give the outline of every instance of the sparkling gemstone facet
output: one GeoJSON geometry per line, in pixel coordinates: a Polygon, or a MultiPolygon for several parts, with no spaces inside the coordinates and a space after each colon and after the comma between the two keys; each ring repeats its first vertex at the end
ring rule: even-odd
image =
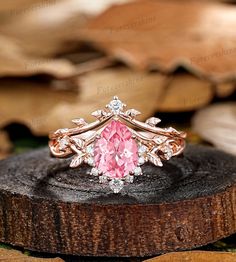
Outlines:
{"type": "Polygon", "coordinates": [[[124,182],[122,180],[118,179],[112,179],[109,183],[109,185],[111,189],[111,191],[112,189],[114,193],[118,193],[124,186],[124,182]]]}
{"type": "Polygon", "coordinates": [[[102,173],[108,177],[113,178],[122,178],[126,176],[136,168],[138,161],[138,149],[136,141],[132,138],[132,134],[129,130],[124,124],[119,121],[114,120],[109,124],[108,124],[102,132],[100,137],[95,143],[94,153],[95,165],[102,173]]]}
{"type": "Polygon", "coordinates": [[[93,166],[94,165],[94,161],[92,157],[89,157],[85,159],[85,161],[88,165],[93,166]]]}
{"type": "Polygon", "coordinates": [[[59,142],[59,149],[61,150],[65,150],[67,147],[69,143],[69,138],[68,137],[64,137],[60,139],[59,142]]]}
{"type": "Polygon", "coordinates": [[[134,170],[134,175],[136,175],[137,176],[142,174],[142,169],[140,167],[136,167],[134,170]]]}
{"type": "Polygon", "coordinates": [[[94,151],[93,145],[90,145],[86,147],[86,151],[89,155],[93,155],[93,149],[94,151]]]}
{"type": "Polygon", "coordinates": [[[140,145],[138,151],[140,155],[142,155],[146,153],[147,149],[148,148],[144,145],[140,145]]]}
{"type": "Polygon", "coordinates": [[[91,175],[98,176],[99,172],[100,171],[96,168],[92,168],[91,171],[91,175]]]}
{"type": "Polygon", "coordinates": [[[143,165],[145,163],[145,159],[142,155],[141,157],[139,157],[138,161],[139,165],[143,165]]]}
{"type": "Polygon", "coordinates": [[[124,105],[123,104],[119,99],[115,99],[113,100],[108,104],[108,108],[115,114],[117,114],[121,111],[119,110],[122,110],[124,105]]]}

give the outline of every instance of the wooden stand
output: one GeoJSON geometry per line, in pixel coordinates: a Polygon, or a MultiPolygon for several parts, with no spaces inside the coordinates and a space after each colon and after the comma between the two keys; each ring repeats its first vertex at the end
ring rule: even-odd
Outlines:
{"type": "Polygon", "coordinates": [[[148,164],[144,167],[144,176],[136,177],[133,184],[127,185],[121,193],[117,194],[112,193],[109,188],[98,183],[98,178],[88,175],[89,168],[85,166],[78,169],[69,169],[69,159],[50,158],[48,148],[37,150],[10,158],[0,162],[0,241],[42,252],[62,253],[86,256],[151,256],[164,252],[178,250],[191,249],[220,239],[236,232],[236,158],[211,148],[200,146],[188,146],[183,156],[173,158],[161,168],[148,164]]]}

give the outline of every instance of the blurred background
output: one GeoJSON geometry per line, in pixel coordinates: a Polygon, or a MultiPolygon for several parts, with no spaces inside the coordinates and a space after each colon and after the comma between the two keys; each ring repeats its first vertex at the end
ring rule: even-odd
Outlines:
{"type": "MultiPolygon", "coordinates": [[[[207,144],[236,155],[236,91],[236,5],[234,1],[140,0],[135,1],[123,0],[10,0],[0,2],[0,159],[35,148],[47,145],[49,132],[60,128],[73,126],[70,120],[81,116],[88,121],[94,120],[90,114],[93,110],[102,108],[115,94],[131,108],[135,108],[143,113],[139,119],[144,120],[154,114],[162,119],[162,126],[171,126],[188,131],[188,142],[207,144]]],[[[218,240],[213,249],[231,250],[236,248],[235,236],[224,242],[218,240]]]]}
{"type": "Polygon", "coordinates": [[[130,107],[142,111],[141,120],[155,114],[162,119],[162,126],[171,125],[188,131],[188,141],[195,143],[208,143],[236,155],[236,109],[235,102],[236,42],[236,6],[234,2],[208,1],[141,0],[137,1],[121,0],[11,0],[0,3],[0,155],[1,159],[20,152],[47,144],[49,132],[58,128],[72,126],[71,119],[81,116],[91,122],[90,112],[104,106],[115,94],[130,107]]]}

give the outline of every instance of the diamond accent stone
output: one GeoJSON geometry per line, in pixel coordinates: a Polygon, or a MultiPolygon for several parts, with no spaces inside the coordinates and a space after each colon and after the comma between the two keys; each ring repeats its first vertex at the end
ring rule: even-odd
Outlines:
{"type": "Polygon", "coordinates": [[[136,175],[137,176],[142,174],[142,169],[140,167],[136,167],[133,172],[135,176],[136,175]]]}
{"type": "Polygon", "coordinates": [[[122,189],[124,186],[124,182],[122,180],[118,179],[112,179],[109,183],[109,185],[111,189],[114,193],[119,193],[122,189]]]}
{"type": "Polygon", "coordinates": [[[129,183],[133,183],[134,179],[134,176],[132,175],[128,175],[125,177],[125,181],[129,183]]]}
{"type": "Polygon", "coordinates": [[[91,171],[91,175],[96,176],[100,175],[99,174],[99,170],[96,168],[92,168],[91,171]]]}
{"type": "Polygon", "coordinates": [[[139,165],[143,165],[145,162],[145,158],[141,156],[142,157],[139,157],[138,161],[139,165]]]}
{"type": "Polygon", "coordinates": [[[99,182],[102,183],[106,183],[108,179],[107,178],[106,176],[102,175],[100,176],[99,177],[99,182]]]}
{"type": "Polygon", "coordinates": [[[167,145],[166,145],[163,150],[165,156],[168,161],[173,155],[173,151],[171,147],[167,145]]]}
{"type": "Polygon", "coordinates": [[[85,161],[88,165],[93,166],[94,166],[94,161],[92,157],[89,157],[85,159],[85,161]]]}
{"type": "Polygon", "coordinates": [[[94,153],[94,146],[92,145],[90,145],[86,147],[86,153],[90,155],[93,155],[94,153]]]}
{"type": "Polygon", "coordinates": [[[147,151],[147,147],[144,145],[140,145],[138,151],[140,155],[142,155],[146,153],[147,151]]]}
{"type": "Polygon", "coordinates": [[[114,98],[108,105],[108,107],[111,111],[111,112],[115,114],[119,114],[119,112],[123,110],[124,105],[118,98],[114,98]]]}
{"type": "Polygon", "coordinates": [[[59,141],[59,148],[60,150],[64,150],[68,147],[69,143],[69,138],[67,137],[62,137],[59,141]]]}
{"type": "Polygon", "coordinates": [[[94,155],[95,165],[102,173],[110,178],[122,178],[126,176],[135,169],[138,163],[138,149],[136,141],[132,138],[132,134],[126,126],[121,122],[116,120],[112,120],[110,124],[107,125],[101,133],[100,138],[95,141],[94,151],[94,155]]]}

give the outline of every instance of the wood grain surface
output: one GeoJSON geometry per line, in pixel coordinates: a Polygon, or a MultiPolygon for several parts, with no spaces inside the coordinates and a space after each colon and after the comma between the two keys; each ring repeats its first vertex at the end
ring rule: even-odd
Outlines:
{"type": "Polygon", "coordinates": [[[166,162],[162,168],[155,167],[148,163],[144,168],[144,175],[136,178],[133,184],[125,186],[124,190],[118,194],[114,194],[105,186],[98,183],[97,178],[87,174],[89,170],[85,165],[78,169],[68,169],[70,160],[51,158],[47,148],[36,150],[0,161],[0,241],[42,252],[61,253],[85,256],[106,256],[113,257],[117,256],[136,257],[150,256],[169,251],[190,249],[213,242],[236,232],[236,161],[235,157],[209,147],[189,145],[183,155],[166,162]]]}

